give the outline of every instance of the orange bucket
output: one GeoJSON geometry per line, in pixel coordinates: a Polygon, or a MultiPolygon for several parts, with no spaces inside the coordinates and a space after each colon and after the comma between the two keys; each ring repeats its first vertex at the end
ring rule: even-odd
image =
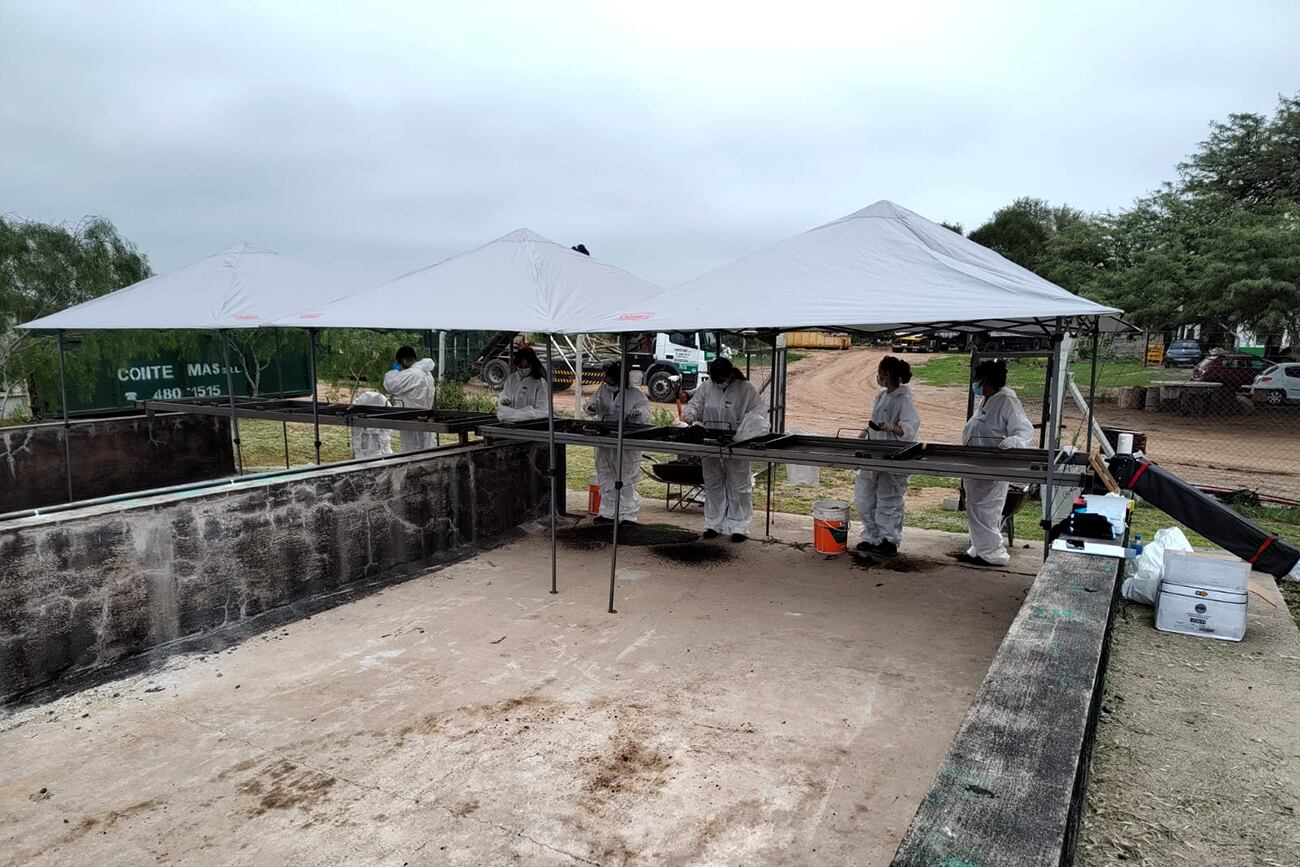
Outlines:
{"type": "Polygon", "coordinates": [[[587,511],[589,515],[599,515],[601,503],[601,496],[599,480],[597,476],[591,476],[589,479],[589,495],[587,511]]]}
{"type": "Polygon", "coordinates": [[[823,554],[840,554],[846,552],[849,529],[849,503],[838,500],[823,500],[814,502],[812,511],[813,517],[814,550],[823,554]]]}

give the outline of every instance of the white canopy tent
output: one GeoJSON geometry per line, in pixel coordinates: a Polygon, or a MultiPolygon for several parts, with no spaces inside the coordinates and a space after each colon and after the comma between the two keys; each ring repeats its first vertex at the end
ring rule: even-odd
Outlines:
{"type": "Polygon", "coordinates": [[[982,246],[893,203],[882,200],[862,210],[757,251],[625,309],[599,323],[583,323],[584,330],[609,331],[720,329],[763,329],[794,330],[820,327],[879,332],[925,327],[967,331],[1042,331],[1058,318],[1118,317],[1119,311],[1076,296],[982,246]]]}
{"type": "MultiPolygon", "coordinates": [[[[457,330],[515,330],[547,334],[547,370],[553,370],[551,334],[593,332],[592,324],[615,318],[620,312],[661,291],[659,287],[629,273],[525,229],[519,229],[489,243],[328,305],[309,307],[273,323],[281,327],[407,328],[432,325],[457,330]]],[[[555,477],[554,405],[553,392],[548,392],[551,562],[552,593],[557,592],[556,503],[564,480],[555,477]]],[[[614,557],[617,550],[617,523],[614,530],[614,557]]]]}
{"type": "Polygon", "coordinates": [[[585,333],[605,329],[592,327],[662,291],[661,287],[525,229],[519,229],[484,245],[327,305],[311,305],[273,323],[282,327],[412,328],[434,326],[457,330],[511,330],[541,333],[585,333]]]}
{"type": "MultiPolygon", "coordinates": [[[[235,446],[242,474],[242,456],[231,369],[224,331],[259,328],[310,305],[321,305],[355,290],[355,286],[340,276],[249,243],[243,243],[187,266],[163,273],[20,326],[31,330],[58,331],[59,337],[60,377],[63,381],[64,331],[148,329],[189,329],[222,331],[223,365],[226,371],[235,446]]],[[[312,353],[313,409],[318,405],[315,384],[315,344],[313,335],[312,353]]],[[[69,499],[72,489],[68,438],[65,434],[65,460],[68,465],[69,499]]],[[[65,429],[68,425],[66,394],[63,401],[65,429]]],[[[316,453],[319,464],[319,429],[317,425],[316,453]]]]}
{"type": "MultiPolygon", "coordinates": [[[[967,332],[1008,331],[1052,336],[1054,361],[1061,357],[1064,334],[1086,321],[1093,330],[1125,328],[1116,310],[1076,296],[983,246],[891,202],[882,200],[864,209],[755,252],[617,312],[598,323],[583,322],[578,330],[618,332],[677,330],[779,331],[824,328],[868,332],[940,329],[967,332]]],[[[1063,365],[1056,365],[1048,387],[1048,471],[1043,499],[1050,519],[1063,365]]],[[[614,568],[611,564],[610,611],[614,611],[614,568]]]]}
{"type": "Polygon", "coordinates": [[[32,330],[181,329],[220,330],[264,327],[276,320],[313,305],[322,305],[356,290],[355,284],[337,275],[281,255],[272,250],[245,243],[191,264],[147,279],[20,326],[32,330]]]}

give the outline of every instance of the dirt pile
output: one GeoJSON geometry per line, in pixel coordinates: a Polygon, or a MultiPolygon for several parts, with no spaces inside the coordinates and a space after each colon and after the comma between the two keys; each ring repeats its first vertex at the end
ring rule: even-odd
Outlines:
{"type": "MultiPolygon", "coordinates": [[[[700,534],[669,525],[661,524],[638,524],[619,527],[619,546],[637,547],[671,545],[679,545],[698,541],[700,534]]],[[[557,532],[557,540],[563,547],[579,550],[592,550],[611,545],[614,528],[609,524],[589,524],[557,532]]]]}
{"type": "Polygon", "coordinates": [[[732,561],[736,557],[736,553],[732,548],[697,541],[678,544],[657,545],[651,548],[651,553],[664,559],[683,564],[695,566],[711,566],[732,561]]]}

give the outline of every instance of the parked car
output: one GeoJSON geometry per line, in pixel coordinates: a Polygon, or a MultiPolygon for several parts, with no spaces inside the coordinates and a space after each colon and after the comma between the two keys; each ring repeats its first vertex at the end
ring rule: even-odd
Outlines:
{"type": "Polygon", "coordinates": [[[1195,367],[1206,356],[1203,348],[1198,340],[1173,340],[1166,348],[1162,362],[1162,366],[1166,368],[1177,367],[1195,367]]]}
{"type": "Polygon", "coordinates": [[[897,353],[908,352],[929,352],[931,348],[927,337],[920,335],[909,335],[907,336],[897,336],[893,338],[891,345],[892,351],[897,353]]]}
{"type": "Polygon", "coordinates": [[[1224,353],[1207,357],[1195,366],[1192,375],[1193,380],[1205,382],[1215,382],[1231,387],[1234,391],[1239,388],[1251,385],[1264,369],[1271,366],[1269,362],[1257,356],[1241,354],[1224,353]]]}
{"type": "Polygon", "coordinates": [[[1251,396],[1254,401],[1271,405],[1281,405],[1289,401],[1300,401],[1300,362],[1271,365],[1255,378],[1250,388],[1251,396]]]}

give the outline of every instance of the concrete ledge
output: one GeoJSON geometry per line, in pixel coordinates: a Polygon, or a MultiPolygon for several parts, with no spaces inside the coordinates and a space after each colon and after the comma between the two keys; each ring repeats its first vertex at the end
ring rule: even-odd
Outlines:
{"type": "MultiPolygon", "coordinates": [[[[80,500],[211,479],[235,473],[229,419],[215,417],[163,414],[149,418],[144,415],[73,421],[70,427],[73,496],[80,500]]],[[[0,428],[0,513],[68,503],[63,424],[56,422],[0,428]]]]}
{"type": "Polygon", "coordinates": [[[217,488],[150,496],[10,521],[0,526],[0,702],[7,702],[56,679],[108,665],[186,637],[227,629],[279,606],[344,590],[361,582],[393,580],[396,566],[433,562],[455,550],[493,538],[542,513],[548,501],[545,446],[471,446],[370,464],[329,467],[287,477],[244,480],[217,488]]]}
{"type": "Polygon", "coordinates": [[[1053,552],[1036,578],[934,780],[891,863],[900,867],[1025,867],[1070,864],[1086,787],[1092,738],[1100,699],[1118,574],[1117,560],[1053,552]]]}

